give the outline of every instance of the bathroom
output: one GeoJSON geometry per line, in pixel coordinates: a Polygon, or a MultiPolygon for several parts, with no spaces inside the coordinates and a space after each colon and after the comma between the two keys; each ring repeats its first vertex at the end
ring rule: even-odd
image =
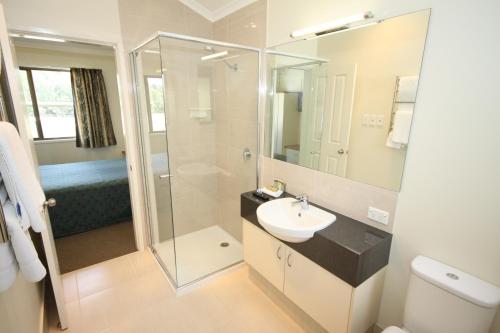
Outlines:
{"type": "MultiPolygon", "coordinates": [[[[113,47],[126,150],[136,252],[60,275],[49,261],[42,260],[48,271],[43,281],[32,283],[18,273],[15,282],[0,294],[0,332],[58,332],[57,324],[74,332],[209,332],[213,331],[306,332],[355,332],[362,321],[363,332],[380,332],[390,326],[403,327],[411,332],[405,311],[415,278],[412,263],[416,257],[433,259],[454,269],[454,275],[470,274],[493,288],[485,297],[495,300],[495,286],[500,286],[500,224],[495,210],[500,186],[498,148],[496,87],[500,86],[500,49],[494,38],[500,27],[496,15],[500,7],[495,1],[470,2],[429,0],[410,3],[386,0],[364,2],[259,0],[255,1],[161,0],[62,1],[2,0],[0,42],[17,118],[23,119],[23,106],[15,98],[16,54],[9,42],[9,34],[17,33],[113,47]],[[290,196],[307,196],[309,208],[318,207],[336,216],[336,221],[297,244],[261,225],[255,203],[261,200],[250,193],[274,184],[276,178],[290,196]],[[312,245],[330,230],[344,225],[376,235],[363,242],[379,245],[383,260],[372,268],[366,280],[350,280],[334,251],[312,245]],[[335,109],[328,98],[333,90],[347,95],[341,109],[351,109],[342,130],[331,126],[340,140],[329,147],[320,134],[317,146],[307,142],[309,109],[335,109]],[[346,299],[330,316],[342,315],[343,329],[331,328],[319,309],[331,307],[329,297],[302,297],[299,291],[322,285],[321,275],[341,282],[344,289],[326,285],[325,296],[344,290],[346,299]],[[400,103],[412,110],[411,129],[407,143],[389,141],[400,103]],[[285,271],[284,293],[281,270],[266,276],[267,262],[258,258],[268,245],[278,254],[285,271]],[[301,255],[309,258],[295,282],[299,284],[298,294],[286,293],[287,264],[297,267],[301,255]],[[399,99],[395,91],[405,79],[419,83],[411,101],[399,99]],[[154,129],[150,89],[160,91],[159,120],[154,129]],[[406,19],[419,23],[416,31],[392,26],[406,19]],[[294,131],[287,133],[285,110],[292,108],[294,131]],[[312,27],[319,35],[291,37],[291,33],[312,27]],[[340,48],[352,39],[368,57],[358,56],[355,47],[340,48]],[[364,304],[369,315],[358,313],[347,303],[364,304]],[[333,30],[345,19],[355,23],[348,29],[333,30]],[[327,150],[337,152],[337,162],[325,156],[327,150]],[[317,275],[307,269],[323,266],[317,275]],[[332,86],[332,77],[345,86],[332,86]],[[326,268],[320,259],[331,258],[326,268]],[[259,247],[249,247],[257,238],[259,247]]],[[[500,332],[500,314],[484,304],[489,311],[481,330],[463,332],[500,332]]],[[[49,257],[45,235],[31,234],[40,257],[49,257]]],[[[18,121],[18,131],[28,152],[31,140],[18,121]]],[[[334,115],[324,113],[319,131],[325,131],[325,125],[334,115]]],[[[444,311],[438,319],[454,314],[444,311]]],[[[293,208],[303,209],[304,200],[293,208]]]]}

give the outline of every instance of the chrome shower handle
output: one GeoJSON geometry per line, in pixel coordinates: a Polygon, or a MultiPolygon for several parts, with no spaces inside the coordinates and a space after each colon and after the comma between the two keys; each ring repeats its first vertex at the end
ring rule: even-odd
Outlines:
{"type": "Polygon", "coordinates": [[[250,160],[252,156],[252,154],[249,148],[245,148],[243,151],[243,159],[246,160],[250,160]]]}

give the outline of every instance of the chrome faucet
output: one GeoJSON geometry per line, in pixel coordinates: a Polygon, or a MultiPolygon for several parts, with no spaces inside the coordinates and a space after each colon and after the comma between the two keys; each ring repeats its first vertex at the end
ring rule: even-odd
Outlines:
{"type": "Polygon", "coordinates": [[[295,205],[300,204],[302,209],[308,209],[309,207],[308,197],[306,194],[302,194],[294,198],[298,201],[292,202],[292,205],[295,205]]]}

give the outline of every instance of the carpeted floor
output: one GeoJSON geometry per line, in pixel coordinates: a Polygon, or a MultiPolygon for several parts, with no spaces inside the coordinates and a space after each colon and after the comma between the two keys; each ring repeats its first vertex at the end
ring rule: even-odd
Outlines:
{"type": "Polygon", "coordinates": [[[65,273],[127,254],[136,251],[133,226],[132,222],[124,222],[113,225],[82,233],[57,239],[55,241],[61,273],[65,273]]]}

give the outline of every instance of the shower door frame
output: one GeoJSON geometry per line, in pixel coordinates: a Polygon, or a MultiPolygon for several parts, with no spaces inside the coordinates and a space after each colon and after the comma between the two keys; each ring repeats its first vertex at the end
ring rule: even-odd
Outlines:
{"type": "MultiPolygon", "coordinates": [[[[138,132],[138,142],[141,160],[141,168],[143,191],[145,198],[145,227],[147,238],[147,244],[153,254],[167,276],[170,283],[175,290],[181,290],[209,277],[220,272],[240,264],[243,260],[237,262],[200,277],[181,286],[178,285],[177,276],[177,255],[175,251],[175,231],[173,217],[171,221],[173,230],[174,253],[176,272],[176,279],[172,278],[171,274],[153,246],[152,225],[150,209],[151,209],[150,201],[151,199],[148,194],[148,184],[145,173],[147,169],[145,157],[142,116],[140,108],[138,78],[136,57],[139,50],[146,45],[156,39],[160,40],[161,37],[207,44],[217,46],[234,48],[256,52],[258,59],[258,65],[257,74],[258,78],[257,93],[257,140],[255,156],[256,156],[256,186],[259,186],[261,166],[261,145],[263,141],[261,137],[263,131],[262,128],[263,110],[262,93],[265,89],[265,74],[262,73],[263,55],[264,53],[262,49],[238,44],[225,42],[168,32],[158,31],[132,49],[129,53],[132,69],[132,78],[135,108],[135,113],[137,118],[136,129],[138,132]]],[[[167,127],[164,133],[168,144],[167,127]]],[[[167,158],[169,158],[168,148],[167,150],[167,158]]],[[[165,120],[167,123],[166,112],[165,114],[165,120]]],[[[161,58],[161,47],[160,49],[160,60],[161,58]]],[[[163,69],[161,74],[163,78],[163,69]]]]}

